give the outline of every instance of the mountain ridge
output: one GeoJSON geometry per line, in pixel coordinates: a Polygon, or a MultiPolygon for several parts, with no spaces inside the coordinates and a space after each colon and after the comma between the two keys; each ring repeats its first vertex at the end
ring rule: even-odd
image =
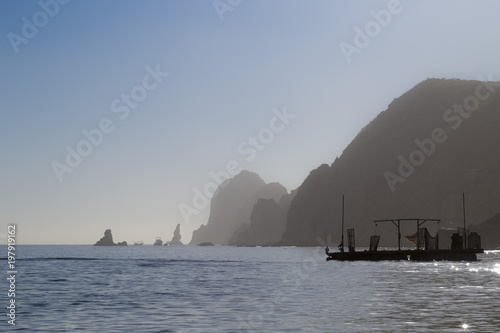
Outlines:
{"type": "MultiPolygon", "coordinates": [[[[500,91],[500,83],[447,79],[427,79],[392,101],[386,110],[378,114],[368,125],[364,127],[331,165],[324,164],[312,171],[299,188],[287,214],[286,230],[280,243],[284,245],[299,245],[310,246],[319,245],[317,238],[325,239],[329,236],[339,241],[341,201],[342,194],[346,196],[346,227],[356,227],[358,244],[367,244],[372,221],[376,219],[406,217],[441,218],[444,225],[455,226],[461,218],[461,193],[466,192],[471,220],[480,221],[496,214],[496,205],[500,200],[500,153],[494,143],[500,142],[500,136],[496,128],[500,122],[500,96],[495,92],[500,91]],[[404,178],[401,173],[403,160],[417,162],[409,167],[404,178]],[[388,171],[399,178],[392,188],[388,171]],[[466,111],[473,108],[476,99],[479,105],[474,111],[466,111]],[[422,142],[427,143],[428,150],[422,149],[422,142]],[[462,114],[455,110],[461,105],[462,114]]],[[[383,239],[392,235],[385,233],[383,239]]]]}

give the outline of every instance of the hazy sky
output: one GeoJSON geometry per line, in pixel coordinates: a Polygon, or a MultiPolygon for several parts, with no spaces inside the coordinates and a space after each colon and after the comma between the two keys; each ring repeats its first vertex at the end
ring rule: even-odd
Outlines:
{"type": "Polygon", "coordinates": [[[7,224],[18,223],[18,242],[28,244],[93,244],[111,227],[115,241],[142,240],[150,245],[158,235],[169,241],[177,223],[181,223],[182,242],[189,242],[193,230],[207,221],[209,209],[199,198],[193,207],[196,192],[212,181],[211,173],[242,168],[256,172],[267,182],[281,182],[289,191],[298,187],[312,170],[323,163],[331,164],[355,135],[394,99],[428,77],[474,79],[491,74],[495,81],[499,78],[500,47],[498,43],[500,1],[316,1],[306,0],[134,1],[114,0],[102,1],[52,0],[30,1],[0,1],[1,66],[0,181],[1,242],[5,244],[7,224]],[[190,207],[187,219],[182,216],[179,207],[190,207]]]}

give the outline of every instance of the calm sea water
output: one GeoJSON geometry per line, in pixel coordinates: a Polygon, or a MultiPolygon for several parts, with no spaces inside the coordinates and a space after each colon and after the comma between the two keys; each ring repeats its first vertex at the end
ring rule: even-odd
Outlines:
{"type": "MultiPolygon", "coordinates": [[[[0,331],[53,332],[500,332],[500,251],[493,251],[480,256],[480,261],[474,263],[452,262],[423,263],[403,262],[325,262],[324,248],[286,248],[172,247],[134,246],[115,248],[84,246],[22,246],[17,249],[16,327],[7,324],[7,282],[2,278],[0,299],[4,313],[0,331]]],[[[5,263],[2,268],[4,277],[8,268],[5,263]]]]}

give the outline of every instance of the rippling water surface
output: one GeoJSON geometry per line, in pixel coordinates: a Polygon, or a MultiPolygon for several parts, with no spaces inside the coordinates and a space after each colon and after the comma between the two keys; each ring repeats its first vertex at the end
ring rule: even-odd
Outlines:
{"type": "MultiPolygon", "coordinates": [[[[0,326],[0,331],[15,330],[34,332],[315,332],[500,332],[500,251],[492,251],[480,256],[480,261],[472,263],[458,262],[417,263],[409,262],[326,262],[323,248],[245,248],[223,247],[171,247],[135,246],[111,248],[87,246],[24,246],[17,249],[17,319],[15,329],[7,324],[6,315],[0,326]]],[[[0,302],[7,304],[7,282],[2,280],[0,302]]]]}

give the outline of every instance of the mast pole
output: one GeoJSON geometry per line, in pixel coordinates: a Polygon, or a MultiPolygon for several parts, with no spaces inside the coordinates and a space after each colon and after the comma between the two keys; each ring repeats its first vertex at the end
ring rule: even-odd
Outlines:
{"type": "Polygon", "coordinates": [[[420,250],[420,231],[419,233],[420,228],[420,224],[418,219],[416,220],[417,224],[417,250],[420,250]]]}
{"type": "Polygon", "coordinates": [[[464,249],[467,249],[467,244],[466,227],[466,216],[465,199],[465,194],[463,191],[463,220],[464,236],[463,234],[464,240],[464,249]]]}
{"type": "Polygon", "coordinates": [[[344,196],[343,194],[342,201],[342,228],[341,245],[342,245],[341,252],[344,252],[344,196]]]}
{"type": "Polygon", "coordinates": [[[398,220],[398,225],[397,223],[398,231],[398,250],[401,251],[401,237],[400,224],[400,220],[398,220]]]}

